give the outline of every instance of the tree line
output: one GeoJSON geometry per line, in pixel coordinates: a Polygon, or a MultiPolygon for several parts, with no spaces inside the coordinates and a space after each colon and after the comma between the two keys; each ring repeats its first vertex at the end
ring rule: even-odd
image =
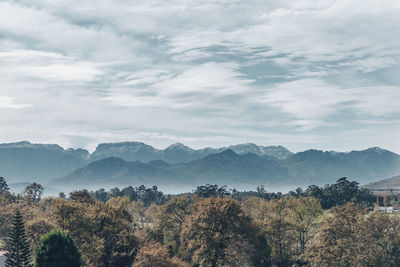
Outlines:
{"type": "Polygon", "coordinates": [[[41,198],[43,192],[38,184],[32,185],[21,196],[10,193],[4,179],[0,179],[0,237],[7,245],[7,266],[136,266],[140,267],[231,266],[400,266],[400,221],[397,215],[373,212],[375,198],[368,190],[360,188],[356,182],[341,178],[334,184],[321,187],[311,186],[304,190],[299,188],[286,194],[269,192],[261,186],[254,191],[239,191],[209,184],[197,187],[190,193],[175,195],[163,194],[156,186],[150,187],[140,186],[91,191],[85,190],[75,191],[55,197],[41,198]]]}

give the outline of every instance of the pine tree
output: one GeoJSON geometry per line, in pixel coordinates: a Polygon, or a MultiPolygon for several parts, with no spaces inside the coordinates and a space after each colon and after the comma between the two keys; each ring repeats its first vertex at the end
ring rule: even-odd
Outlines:
{"type": "Polygon", "coordinates": [[[82,266],[81,255],[73,240],[69,234],[65,234],[59,231],[53,231],[41,238],[40,244],[36,250],[35,257],[35,267],[78,267],[82,266]]]}
{"type": "Polygon", "coordinates": [[[9,239],[7,243],[7,247],[8,253],[6,254],[6,258],[5,267],[32,267],[29,246],[27,240],[24,227],[23,218],[21,214],[19,209],[17,207],[12,223],[13,227],[9,236],[9,239]]]}

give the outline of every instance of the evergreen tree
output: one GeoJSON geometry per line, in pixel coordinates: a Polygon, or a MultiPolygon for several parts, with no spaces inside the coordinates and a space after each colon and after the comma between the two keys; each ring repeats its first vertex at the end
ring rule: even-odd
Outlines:
{"type": "Polygon", "coordinates": [[[69,234],[65,234],[59,231],[53,231],[43,237],[42,238],[38,247],[35,254],[35,267],[77,267],[81,266],[81,255],[73,240],[69,234]]]}
{"type": "Polygon", "coordinates": [[[29,246],[27,240],[24,227],[23,218],[18,208],[17,207],[12,223],[13,227],[9,236],[9,239],[7,243],[7,247],[8,253],[6,254],[6,258],[5,267],[32,267],[29,246]]]}

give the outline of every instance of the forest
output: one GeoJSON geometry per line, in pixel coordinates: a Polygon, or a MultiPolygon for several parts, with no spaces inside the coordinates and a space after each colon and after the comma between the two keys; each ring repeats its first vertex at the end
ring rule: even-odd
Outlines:
{"type": "Polygon", "coordinates": [[[44,188],[40,184],[34,183],[26,187],[22,194],[11,193],[4,178],[0,178],[0,250],[7,250],[5,266],[91,266],[183,267],[188,266],[208,267],[230,266],[400,266],[400,220],[399,215],[373,211],[377,198],[367,190],[359,187],[357,182],[342,178],[335,183],[321,187],[312,185],[304,190],[300,188],[286,193],[272,193],[262,186],[253,191],[240,191],[210,184],[199,186],[189,193],[175,195],[165,194],[156,187],[139,186],[92,191],[84,190],[62,193],[57,197],[43,197],[44,188]]]}

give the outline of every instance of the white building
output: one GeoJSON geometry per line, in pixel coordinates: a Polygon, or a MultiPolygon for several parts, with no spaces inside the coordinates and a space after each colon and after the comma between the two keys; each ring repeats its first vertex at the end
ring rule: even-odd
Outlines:
{"type": "Polygon", "coordinates": [[[375,211],[381,212],[385,212],[392,213],[397,212],[399,211],[397,207],[385,207],[377,206],[375,209],[375,211]]]}

